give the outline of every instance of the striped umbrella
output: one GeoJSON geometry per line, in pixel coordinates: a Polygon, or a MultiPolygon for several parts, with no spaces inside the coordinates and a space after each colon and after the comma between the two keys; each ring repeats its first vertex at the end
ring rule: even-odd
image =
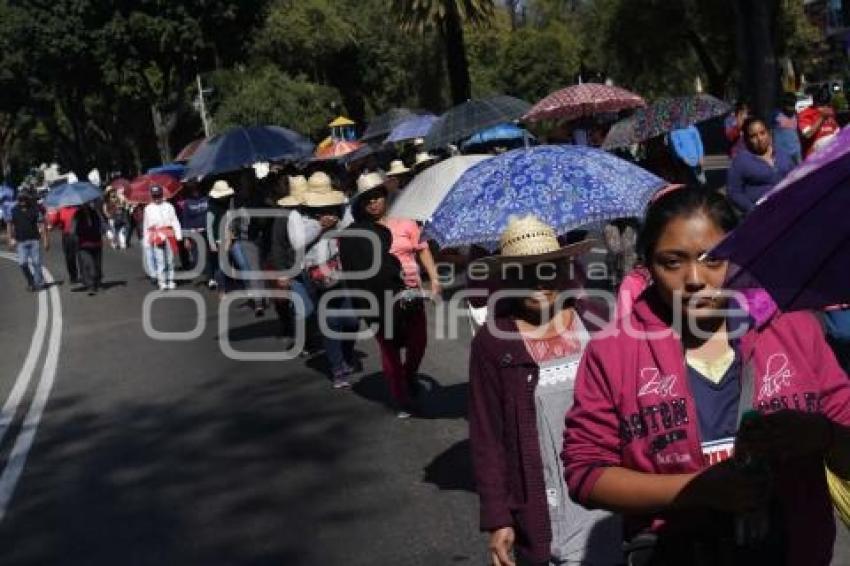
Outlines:
{"type": "Polygon", "coordinates": [[[525,122],[534,122],[551,119],[568,120],[631,109],[645,107],[646,103],[639,95],[618,87],[594,83],[586,83],[567,87],[550,94],[538,102],[522,117],[525,122]]]}
{"type": "Polygon", "coordinates": [[[522,117],[531,107],[527,102],[507,95],[499,95],[487,98],[470,100],[452,108],[445,113],[436,121],[425,139],[426,149],[437,149],[460,141],[486,128],[502,123],[515,121],[522,117]]]}

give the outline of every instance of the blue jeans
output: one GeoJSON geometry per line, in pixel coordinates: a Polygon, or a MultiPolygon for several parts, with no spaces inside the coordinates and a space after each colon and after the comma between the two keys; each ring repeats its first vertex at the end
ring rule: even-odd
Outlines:
{"type": "Polygon", "coordinates": [[[17,250],[18,262],[22,269],[29,269],[32,275],[32,284],[37,287],[44,286],[44,281],[42,271],[40,244],[39,240],[25,240],[17,243],[17,250]]]}
{"type": "MultiPolygon", "coordinates": [[[[340,340],[322,335],[326,356],[333,376],[339,376],[345,373],[346,369],[352,367],[354,360],[354,353],[355,339],[348,339],[340,340]]],[[[321,297],[327,291],[321,289],[301,275],[292,281],[291,291],[302,299],[304,306],[303,313],[296,312],[305,321],[316,312],[316,307],[321,297]]],[[[325,312],[318,315],[326,317],[328,328],[337,332],[355,333],[360,325],[358,319],[348,315],[328,316],[325,312]]],[[[336,310],[350,310],[352,307],[349,296],[339,296],[332,299],[327,303],[327,307],[336,310]]]]}
{"type": "Polygon", "coordinates": [[[174,278],[174,254],[170,244],[166,243],[165,245],[159,246],[152,246],[153,254],[155,262],[155,271],[157,280],[160,285],[173,282],[174,278]]]}

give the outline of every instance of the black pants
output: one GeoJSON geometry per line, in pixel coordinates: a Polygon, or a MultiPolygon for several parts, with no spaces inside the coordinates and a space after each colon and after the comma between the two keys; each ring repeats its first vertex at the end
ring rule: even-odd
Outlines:
{"type": "Polygon", "coordinates": [[[71,282],[76,282],[79,280],[79,276],[77,252],[77,239],[75,235],[62,232],[62,246],[65,259],[68,276],[71,282]]]}
{"type": "Polygon", "coordinates": [[[100,287],[102,278],[102,248],[80,248],[78,256],[83,285],[92,290],[96,290],[100,287]]]}

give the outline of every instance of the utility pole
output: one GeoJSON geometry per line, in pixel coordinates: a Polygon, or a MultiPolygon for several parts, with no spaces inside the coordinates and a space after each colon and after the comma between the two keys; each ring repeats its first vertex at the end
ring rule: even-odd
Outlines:
{"type": "Polygon", "coordinates": [[[205,137],[210,137],[210,122],[207,116],[204,95],[200,74],[196,74],[199,102],[199,109],[204,129],[205,137]]]}

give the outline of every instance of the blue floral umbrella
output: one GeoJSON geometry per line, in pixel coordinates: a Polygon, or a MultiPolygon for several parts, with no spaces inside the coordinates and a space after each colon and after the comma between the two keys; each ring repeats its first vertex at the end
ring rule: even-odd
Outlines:
{"type": "Polygon", "coordinates": [[[79,206],[102,197],[102,192],[97,187],[85,181],[61,185],[50,189],[48,194],[44,201],[45,206],[52,208],[60,208],[70,206],[79,206]]]}
{"type": "Polygon", "coordinates": [[[513,150],[480,163],[467,170],[453,186],[425,226],[425,235],[444,247],[477,244],[491,245],[498,240],[510,217],[534,214],[549,224],[560,234],[592,222],[625,217],[641,216],[652,195],[666,184],[664,180],[628,162],[601,150],[580,146],[547,146],[513,150]]]}

